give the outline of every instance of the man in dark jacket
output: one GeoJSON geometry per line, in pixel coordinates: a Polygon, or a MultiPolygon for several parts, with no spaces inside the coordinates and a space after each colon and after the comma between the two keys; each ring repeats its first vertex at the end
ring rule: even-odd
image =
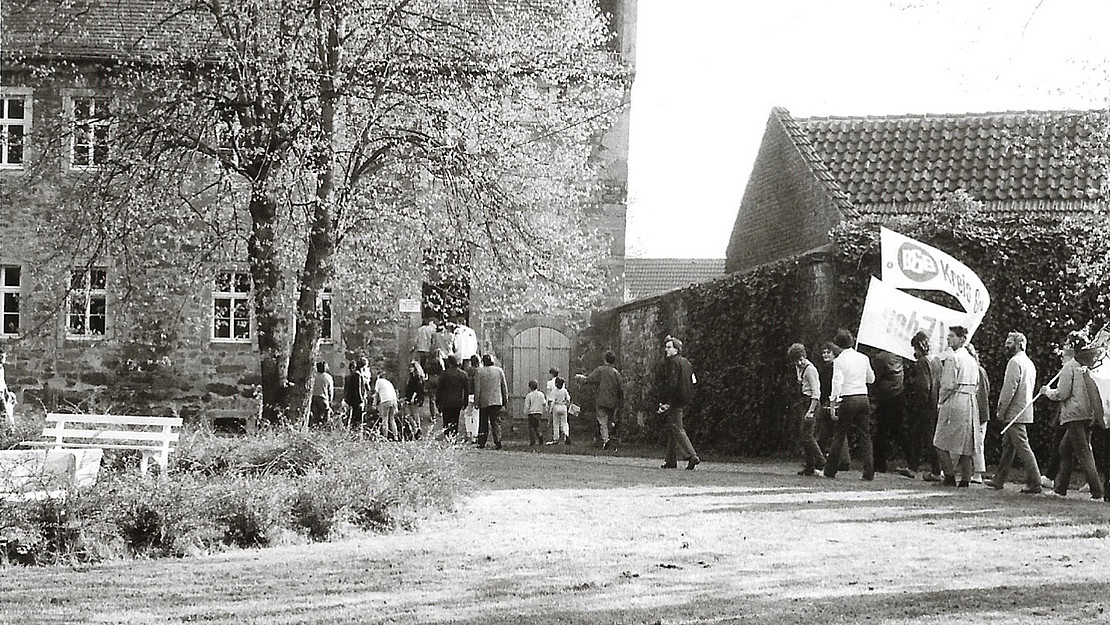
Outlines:
{"type": "Polygon", "coordinates": [[[610,449],[610,427],[616,428],[616,417],[618,409],[623,401],[623,390],[620,373],[615,367],[616,355],[611,351],[607,351],[605,355],[605,363],[596,368],[587,376],[578,376],[581,383],[594,387],[595,407],[603,449],[610,449]]]}
{"type": "Polygon", "coordinates": [[[906,405],[905,414],[910,435],[910,444],[915,446],[915,452],[925,455],[931,472],[923,474],[923,480],[931,482],[941,482],[941,467],[940,460],[933,442],[938,415],[940,364],[939,360],[930,354],[929,335],[919,330],[911,340],[916,360],[905,368],[904,379],[906,405]]]}
{"type": "Polygon", "coordinates": [[[442,415],[444,434],[446,438],[452,439],[458,435],[459,416],[462,409],[467,406],[469,399],[469,389],[470,385],[468,375],[458,368],[455,355],[449,355],[444,359],[445,369],[439,377],[438,385],[436,389],[436,401],[442,415]]]}
{"type": "Polygon", "coordinates": [[[905,395],[903,357],[888,351],[881,351],[871,359],[876,379],[870,387],[870,394],[875,416],[875,430],[873,442],[875,471],[882,473],[888,472],[887,462],[892,443],[901,449],[907,462],[907,467],[898,469],[897,473],[913,479],[917,468],[917,455],[915,447],[910,444],[905,427],[905,395]]]}
{"type": "Polygon", "coordinates": [[[664,468],[676,468],[679,457],[687,462],[687,470],[692,470],[699,464],[700,460],[689,439],[684,428],[683,418],[685,408],[692,401],[694,380],[691,362],[681,355],[682,344],[679,339],[668,337],[664,345],[666,357],[663,364],[659,382],[660,390],[658,412],[664,415],[668,437],[664,468]]]}

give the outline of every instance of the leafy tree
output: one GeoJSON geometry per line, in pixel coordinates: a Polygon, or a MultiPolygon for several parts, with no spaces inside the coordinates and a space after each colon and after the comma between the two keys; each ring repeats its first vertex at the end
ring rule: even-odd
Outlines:
{"type": "MultiPolygon", "coordinates": [[[[140,6],[158,19],[119,20],[134,30],[95,70],[114,95],[102,117],[115,135],[98,168],[63,177],[49,167],[64,157],[60,142],[26,182],[51,182],[73,208],[50,216],[47,228],[81,243],[66,250],[84,257],[125,257],[124,266],[173,273],[187,258],[199,268],[220,260],[249,259],[266,417],[298,416],[306,410],[321,324],[321,294],[327,286],[345,292],[348,307],[379,311],[429,263],[448,273],[447,251],[467,251],[471,292],[492,312],[506,314],[539,306],[580,304],[596,297],[605,277],[598,264],[607,249],[583,209],[597,193],[597,165],[591,158],[599,137],[624,105],[628,72],[606,49],[608,29],[594,2],[586,0],[534,3],[481,0],[175,0],[96,5],[92,12],[140,6]]],[[[59,0],[22,0],[12,10],[38,12],[46,44],[89,28],[88,6],[59,0]]],[[[55,61],[28,65],[38,78],[88,75],[78,68],[55,61]]],[[[38,124],[42,136],[73,137],[79,132],[59,121],[54,129],[38,124]]],[[[195,280],[212,278],[198,269],[195,280]]]]}

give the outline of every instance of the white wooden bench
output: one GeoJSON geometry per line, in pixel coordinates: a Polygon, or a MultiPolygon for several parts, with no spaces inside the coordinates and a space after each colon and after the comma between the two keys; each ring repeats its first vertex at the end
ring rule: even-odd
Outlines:
{"type": "Polygon", "coordinates": [[[24,445],[56,449],[87,448],[136,450],[142,452],[141,472],[146,475],[151,459],[158,463],[164,474],[167,468],[170,452],[174,449],[172,445],[178,442],[180,434],[174,430],[182,426],[182,419],[177,417],[136,416],[120,415],[48,413],[42,435],[47,441],[23,441],[24,445]]]}

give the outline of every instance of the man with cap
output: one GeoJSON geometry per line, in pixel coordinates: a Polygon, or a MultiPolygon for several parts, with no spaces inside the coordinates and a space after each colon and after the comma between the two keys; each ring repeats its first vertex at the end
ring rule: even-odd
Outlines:
{"type": "Polygon", "coordinates": [[[666,355],[659,379],[660,386],[658,412],[664,415],[667,432],[667,445],[665,461],[662,468],[677,468],[677,460],[687,460],[687,470],[692,470],[699,464],[700,460],[687,435],[683,424],[684,411],[693,398],[694,377],[691,362],[681,355],[682,343],[679,339],[669,336],[665,339],[664,350],[666,355]]]}

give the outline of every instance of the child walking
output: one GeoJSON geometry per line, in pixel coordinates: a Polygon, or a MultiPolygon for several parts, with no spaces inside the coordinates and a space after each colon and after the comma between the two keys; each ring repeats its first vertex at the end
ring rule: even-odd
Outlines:
{"type": "Polygon", "coordinates": [[[543,415],[546,404],[546,397],[544,393],[538,389],[538,382],[535,380],[530,380],[528,384],[530,391],[525,397],[524,406],[528,422],[529,445],[532,446],[543,443],[542,436],[540,430],[543,419],[543,415]]]}
{"type": "Polygon", "coordinates": [[[561,438],[566,446],[571,444],[569,432],[568,413],[568,408],[571,402],[571,398],[569,392],[565,387],[565,380],[558,376],[555,380],[555,389],[551,394],[550,398],[553,427],[554,440],[561,438]]]}

